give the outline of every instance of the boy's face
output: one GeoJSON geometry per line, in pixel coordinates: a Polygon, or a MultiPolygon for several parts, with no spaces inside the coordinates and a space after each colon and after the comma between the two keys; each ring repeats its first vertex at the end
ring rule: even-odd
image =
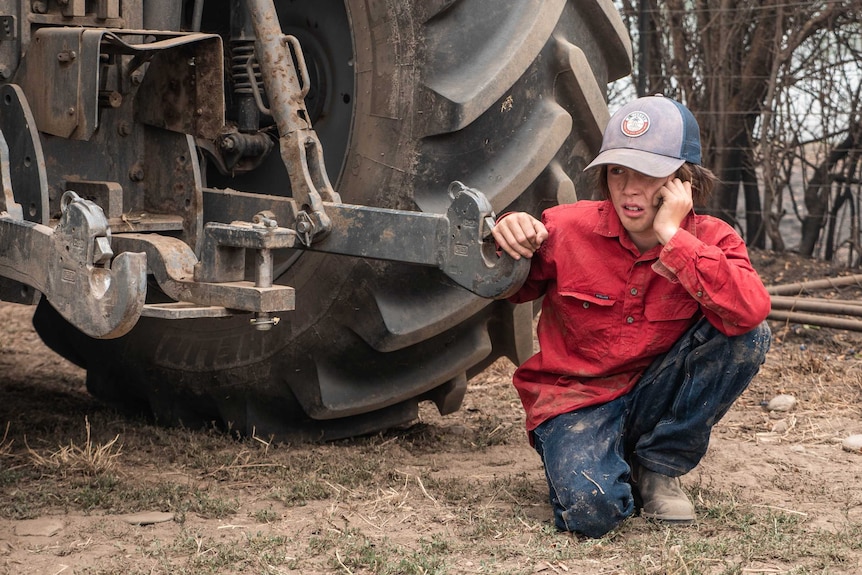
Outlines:
{"type": "Polygon", "coordinates": [[[674,174],[658,178],[645,175],[630,168],[613,164],[607,166],[607,183],[611,201],[622,224],[634,241],[641,249],[653,247],[659,243],[653,230],[653,224],[658,210],[661,204],[661,196],[660,191],[667,182],[672,178],[674,174]]]}

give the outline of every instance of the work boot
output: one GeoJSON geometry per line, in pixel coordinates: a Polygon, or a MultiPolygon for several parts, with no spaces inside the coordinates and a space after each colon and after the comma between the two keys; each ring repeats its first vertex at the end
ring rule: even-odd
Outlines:
{"type": "Polygon", "coordinates": [[[638,465],[637,472],[637,477],[632,476],[633,482],[639,493],[642,504],[641,515],[647,519],[675,523],[689,523],[695,520],[694,508],[681,486],[679,478],[665,476],[638,465]]]}

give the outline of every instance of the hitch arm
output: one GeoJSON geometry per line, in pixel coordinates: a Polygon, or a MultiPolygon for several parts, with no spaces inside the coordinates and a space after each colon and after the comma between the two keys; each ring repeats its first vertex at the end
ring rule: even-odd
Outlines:
{"type": "Polygon", "coordinates": [[[498,255],[491,234],[494,223],[493,209],[483,194],[458,182],[449,185],[449,192],[452,202],[445,215],[326,203],[326,209],[333,223],[333,231],[326,237],[306,249],[437,267],[457,284],[482,297],[502,299],[511,295],[520,288],[529,273],[530,263],[527,259],[514,260],[505,253],[498,255]]]}
{"type": "MultiPolygon", "coordinates": [[[[323,204],[332,224],[331,232],[319,241],[309,244],[296,240],[293,248],[305,250],[392,261],[438,268],[456,283],[482,297],[489,298],[504,298],[515,292],[523,283],[529,271],[529,259],[514,260],[506,254],[498,255],[491,233],[494,223],[492,206],[482,193],[454,181],[448,188],[452,203],[445,214],[398,210],[328,202],[323,204]]],[[[280,196],[252,194],[233,191],[204,189],[204,203],[216,212],[226,213],[229,208],[245,220],[264,209],[273,211],[272,219],[290,226],[294,212],[294,199],[280,196]]],[[[210,254],[216,246],[240,245],[224,236],[222,224],[207,224],[207,240],[201,258],[209,270],[222,270],[213,277],[195,276],[204,281],[224,281],[228,276],[223,272],[231,267],[239,268],[239,259],[234,266],[227,265],[229,250],[220,246],[222,254],[215,258],[210,254]],[[221,239],[216,240],[216,231],[221,239]]],[[[292,247],[285,244],[274,247],[292,247]]]]}
{"type": "Polygon", "coordinates": [[[0,212],[0,274],[33,287],[42,293],[59,313],[73,325],[91,337],[108,339],[122,336],[134,326],[142,312],[146,290],[146,256],[141,253],[125,252],[113,257],[110,234],[104,212],[94,203],[80,198],[73,192],[66,192],[61,201],[62,215],[56,228],[15,218],[7,212],[0,212]]]}

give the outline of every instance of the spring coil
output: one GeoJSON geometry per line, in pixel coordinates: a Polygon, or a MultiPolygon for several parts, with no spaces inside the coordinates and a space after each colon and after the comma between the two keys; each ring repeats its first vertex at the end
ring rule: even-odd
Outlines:
{"type": "MultiPolygon", "coordinates": [[[[231,40],[231,65],[230,67],[234,90],[236,94],[252,94],[252,85],[248,70],[248,64],[249,58],[253,58],[255,53],[254,40],[231,40]]],[[[253,64],[254,81],[257,85],[260,91],[263,92],[262,77],[259,64],[255,58],[253,64]]]]}

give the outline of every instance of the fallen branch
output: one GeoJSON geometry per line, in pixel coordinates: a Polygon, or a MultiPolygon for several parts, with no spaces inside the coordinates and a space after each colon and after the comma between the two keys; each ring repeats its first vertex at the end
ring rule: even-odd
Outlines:
{"type": "Polygon", "coordinates": [[[852,286],[857,286],[862,288],[862,273],[849,276],[844,276],[837,278],[829,278],[788,284],[768,286],[766,289],[772,295],[797,295],[806,291],[811,290],[852,286]]]}
{"type": "Polygon", "coordinates": [[[772,320],[791,322],[810,325],[855,331],[862,331],[862,320],[856,320],[852,319],[813,314],[799,313],[791,311],[772,310],[767,317],[772,320]]]}
{"type": "Polygon", "coordinates": [[[836,302],[831,300],[820,298],[804,298],[788,296],[771,296],[772,310],[788,310],[798,312],[810,312],[840,315],[845,315],[857,317],[862,317],[862,302],[836,302]]]}

